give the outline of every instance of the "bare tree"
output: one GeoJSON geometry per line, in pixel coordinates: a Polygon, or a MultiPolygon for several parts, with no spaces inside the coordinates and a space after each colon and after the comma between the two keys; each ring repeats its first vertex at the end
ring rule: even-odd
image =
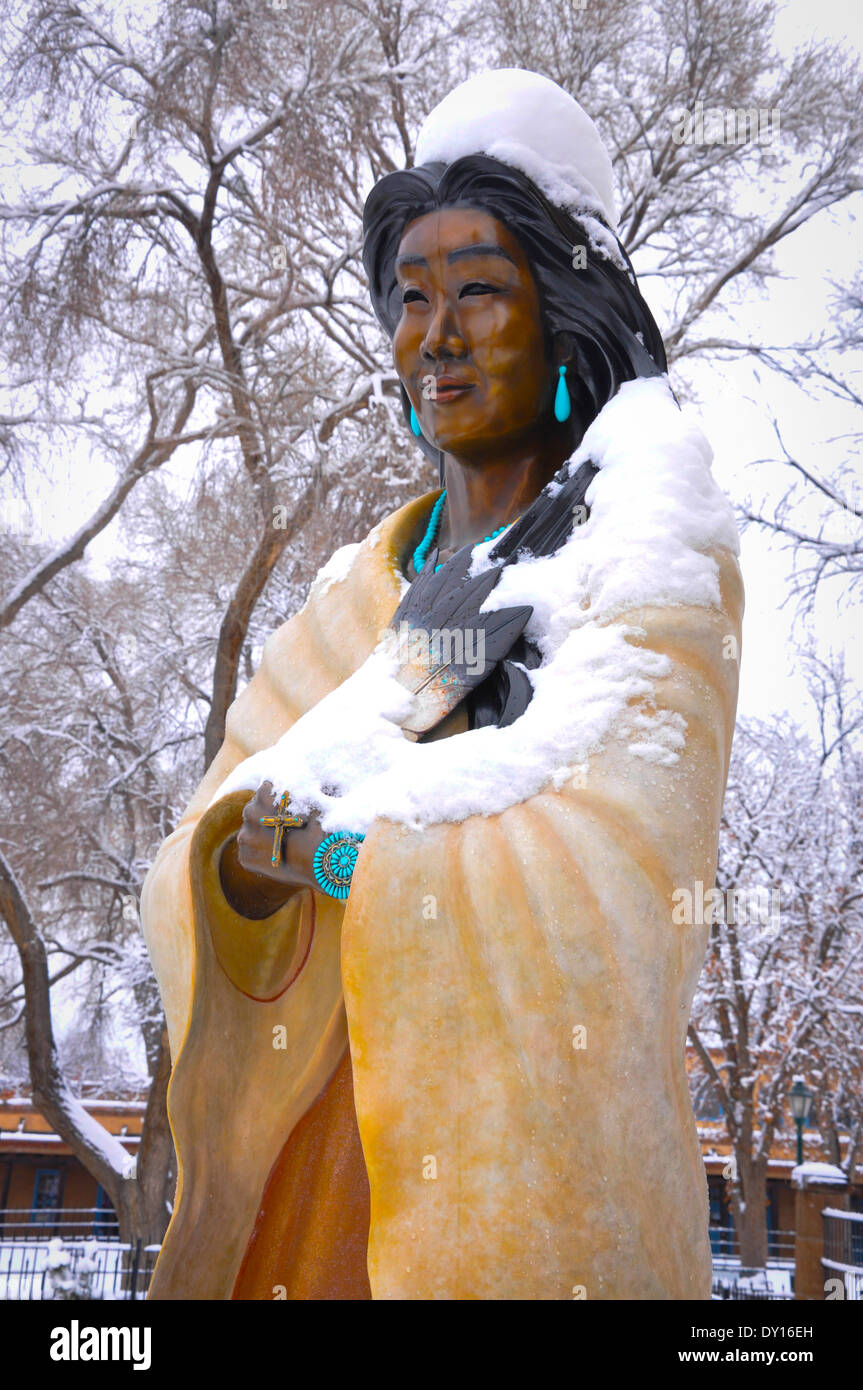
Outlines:
{"type": "MultiPolygon", "coordinates": [[[[406,129],[398,49],[413,42],[417,25],[392,20],[360,28],[350,6],[298,4],[290,22],[271,7],[213,2],[197,6],[167,3],[156,26],[98,4],[15,6],[5,25],[15,33],[5,95],[38,113],[28,130],[16,129],[32,173],[19,203],[4,210],[3,309],[16,409],[4,418],[5,435],[25,445],[7,453],[13,464],[44,439],[82,441],[115,466],[117,481],[87,524],[53,552],[44,553],[8,587],[0,624],[8,626],[34,597],[56,609],[61,575],[125,506],[139,482],[181,452],[196,448],[204,470],[235,455],[242,477],[233,499],[244,538],[205,669],[193,679],[195,708],[205,716],[183,738],[200,739],[206,766],[222,739],[255,606],[279,558],[323,503],[346,458],[318,436],[322,402],[352,401],[349,423],[364,406],[379,366],[380,336],[357,292],[359,183],[378,166],[376,106],[406,129]],[[95,413],[80,400],[81,355],[100,365],[104,399],[95,413]],[[345,254],[345,208],[355,231],[345,254]],[[369,152],[356,139],[359,128],[368,134],[369,152]],[[288,522],[273,524],[280,503],[288,522]]],[[[160,1021],[146,1013],[154,1084],[139,1183],[117,1182],[123,1159],[99,1149],[59,1069],[48,1002],[50,950],[12,864],[4,860],[3,914],[22,963],[5,996],[14,1023],[23,1002],[35,1101],[112,1195],[123,1225],[157,1239],[166,1166],[164,1091],[167,1069],[160,1021]]],[[[165,774],[152,743],[144,747],[112,648],[117,627],[95,643],[103,671],[117,693],[122,728],[74,733],[85,749],[105,738],[126,765],[117,772],[127,823],[150,798],[148,780],[165,774]]],[[[42,892],[104,892],[135,897],[141,878],[103,842],[91,848],[95,862],[44,878],[42,892]]],[[[117,952],[61,942],[62,977],[84,961],[115,966],[117,952]]],[[[137,849],[141,868],[170,825],[161,808],[137,849]]],[[[93,832],[92,805],[80,823],[83,843],[93,832]]],[[[110,909],[99,927],[119,944],[110,909]]],[[[404,498],[391,493],[378,502],[379,512],[404,498]]],[[[139,994],[153,988],[152,976],[133,982],[139,994]]],[[[77,903],[92,922],[100,903],[77,903]]],[[[420,47],[434,49],[434,25],[420,47]]],[[[20,856],[28,837],[12,838],[20,856]]],[[[56,736],[70,743],[68,723],[56,736]]],[[[213,553],[225,564],[224,542],[213,553]]]]}
{"type": "MultiPolygon", "coordinates": [[[[22,1028],[34,1100],[112,1196],[124,1236],[159,1241],[169,1212],[172,1145],[164,1108],[170,1063],[160,1001],[141,940],[136,908],[142,880],[153,849],[170,829],[184,798],[183,755],[188,773],[197,762],[202,727],[189,728],[189,699],[182,695],[185,672],[161,638],[160,610],[170,610],[170,594],[140,575],[137,583],[128,575],[96,583],[83,574],[66,575],[17,624],[4,644],[0,666],[7,696],[0,729],[3,809],[0,849],[0,908],[16,950],[17,970],[9,959],[0,962],[0,1036],[14,1043],[22,1028]],[[130,1177],[122,1144],[97,1145],[100,1125],[81,1124],[83,1111],[64,1076],[47,999],[51,990],[67,1025],[74,1015],[74,1039],[63,1048],[66,1068],[127,1087],[148,1073],[152,1080],[137,1176],[130,1177]],[[142,1043],[137,1058],[125,1056],[137,1033],[142,1043]]],[[[8,1045],[0,1050],[14,1064],[8,1045]]]]}
{"type": "MultiPolygon", "coordinates": [[[[596,121],[611,150],[619,189],[621,235],[650,297],[654,289],[667,313],[666,345],[671,362],[720,354],[745,356],[763,344],[735,338],[729,331],[735,297],[764,285],[773,273],[772,253],[822,210],[840,205],[862,189],[863,134],[858,117],[863,81],[859,67],[840,46],[812,43],[782,63],[774,46],[775,4],[767,0],[595,0],[582,9],[563,0],[488,0],[486,9],[500,60],[544,72],[575,94],[596,121]],[[735,139],[682,139],[681,114],[694,115],[699,104],[735,117],[735,139]],[[781,114],[771,138],[737,138],[736,112],[754,109],[781,114]]],[[[787,347],[813,357],[814,345],[804,342],[787,347]]]]}
{"type": "Polygon", "coordinates": [[[806,1074],[819,1090],[819,1113],[828,1125],[828,1153],[838,1161],[840,1126],[849,1137],[843,1161],[853,1175],[863,1116],[863,1082],[859,1061],[863,1048],[863,916],[859,884],[863,862],[858,828],[863,760],[850,741],[859,724],[859,701],[838,710],[843,725],[825,733],[820,751],[788,722],[738,724],[723,820],[718,886],[723,896],[722,909],[713,919],[707,960],[688,1031],[706,1079],[720,1099],[736,1165],[731,1194],[743,1266],[762,1267],[767,1257],[766,1206],[768,1161],[774,1141],[790,1128],[784,1100],[795,1075],[806,1074]]]}
{"type": "MultiPolygon", "coordinates": [[[[769,411],[771,372],[818,399],[824,410],[860,406],[859,357],[863,331],[863,287],[859,278],[834,283],[836,297],[829,320],[815,325],[802,313],[797,340],[766,344],[752,315],[747,336],[736,308],[777,282],[776,252],[814,219],[858,199],[863,185],[863,130],[859,118],[863,93],[859,62],[839,45],[813,42],[781,62],[772,41],[776,6],[769,0],[593,0],[583,8],[562,0],[488,0],[489,35],[498,37],[501,60],[547,73],[580,98],[611,147],[619,189],[621,234],[649,297],[661,312],[669,360],[680,387],[690,391],[696,362],[749,362],[769,370],[760,392],[769,411]],[[736,124],[753,111],[772,121],[771,139],[681,141],[681,112],[693,116],[700,104],[736,124]]],[[[817,464],[787,451],[780,422],[773,422],[789,481],[779,499],[742,500],[741,517],[781,538],[793,552],[796,566],[793,593],[807,612],[821,583],[834,578],[836,595],[858,591],[863,551],[863,501],[858,480],[861,431],[822,449],[817,464]]]]}
{"type": "Polygon", "coordinates": [[[134,997],[154,1084],[137,1189],[110,1179],[130,1230],[157,1210],[167,1171],[163,1094],[167,1065],[152,984],[130,945],[130,915],[144,866],[222,740],[226,712],[268,629],[297,609],[322,558],[436,480],[400,422],[388,347],[371,313],[360,258],[362,201],[375,178],[412,160],[414,132],[433,103],[476,68],[513,62],[548,74],[579,96],[609,142],[622,195],[621,231],[649,288],[667,305],[669,351],[679,366],[702,355],[752,351],[730,332],[736,294],[768,282],[772,252],[817,213],[859,190],[858,71],[843,55],[813,47],[782,69],[770,47],[773,6],[758,0],[595,0],[582,11],[565,0],[479,0],[435,10],[415,0],[163,0],[154,16],[99,0],[12,0],[0,22],[5,53],[4,126],[25,172],[0,214],[0,311],[9,386],[0,424],[3,485],[34,507],[49,488],[58,451],[86,466],[91,456],[114,479],[88,520],[57,546],[11,542],[0,575],[0,614],[12,687],[2,734],[6,811],[3,915],[18,951],[5,996],[9,1037],[26,1020],[34,1090],[73,1148],[98,1172],[108,1173],[64,1087],[45,991],[87,979],[92,997],[134,997]],[[781,106],[782,142],[697,146],[675,141],[675,121],[698,100],[730,107],[781,106]],[[81,569],[92,541],[110,528],[115,542],[111,582],[98,585],[81,569]],[[50,780],[51,749],[60,750],[77,841],[69,847],[50,780]],[[67,688],[51,692],[51,662],[58,649],[67,688]],[[757,185],[762,194],[742,216],[739,190],[757,185]],[[137,658],[117,650],[131,634],[141,642],[137,658]]]}
{"type": "MultiPolygon", "coordinates": [[[[779,422],[772,418],[779,458],[789,479],[780,497],[774,501],[749,499],[739,508],[744,524],[756,524],[777,538],[792,558],[793,574],[788,596],[797,600],[797,617],[812,617],[817,598],[831,580],[832,598],[838,605],[858,602],[863,580],[863,486],[861,482],[860,447],[863,431],[835,441],[837,448],[822,448],[822,464],[800,459],[787,448],[779,422]],[[833,454],[839,461],[829,470],[823,466],[833,454]]],[[[759,463],[775,462],[764,458],[759,463]]]]}

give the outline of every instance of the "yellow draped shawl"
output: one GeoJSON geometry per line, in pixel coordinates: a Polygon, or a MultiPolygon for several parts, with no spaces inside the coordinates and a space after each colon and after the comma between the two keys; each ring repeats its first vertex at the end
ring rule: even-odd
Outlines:
{"type": "Polygon", "coordinates": [[[671,673],[655,683],[655,707],[686,719],[685,747],[671,766],[643,761],[617,740],[586,760],[584,774],[495,815],[413,831],[387,821],[375,822],[361,849],[347,905],[306,890],[268,920],[254,923],[233,913],[219,887],[218,859],[250,793],[234,792],[206,809],[223,779],[242,759],[269,745],[367,658],[399,602],[401,565],[421,534],[436,493],[394,512],[360,547],[343,579],[315,584],[304,608],[268,639],[259,671],[229,712],[225,742],[178,827],[159,852],[145,883],[141,915],[168,1020],[174,1063],[168,1106],[179,1159],[178,1194],[150,1296],[166,1298],[703,1299],[711,1293],[707,1187],[684,1069],[685,1033],[709,928],[672,923],[674,889],[714,881],[719,823],[735,715],[743,591],[735,556],[718,549],[721,606],[658,606],[627,612],[624,621],[644,628],[644,645],[671,658],[671,673]]]}

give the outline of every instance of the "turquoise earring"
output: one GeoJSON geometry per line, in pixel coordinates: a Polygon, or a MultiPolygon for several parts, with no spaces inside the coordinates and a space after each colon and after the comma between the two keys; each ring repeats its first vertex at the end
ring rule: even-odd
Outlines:
{"type": "Polygon", "coordinates": [[[560,423],[568,419],[571,413],[571,405],[569,393],[565,382],[566,364],[559,366],[559,376],[554,403],[554,416],[560,423]]]}
{"type": "Polygon", "coordinates": [[[411,405],[410,420],[412,430],[415,436],[419,437],[422,433],[421,427],[413,405],[411,405]]]}

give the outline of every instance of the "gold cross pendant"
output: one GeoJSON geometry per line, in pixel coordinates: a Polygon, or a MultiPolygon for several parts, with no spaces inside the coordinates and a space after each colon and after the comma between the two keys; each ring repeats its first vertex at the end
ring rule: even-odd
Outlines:
{"type": "Polygon", "coordinates": [[[274,829],[274,839],[271,863],[276,866],[281,860],[282,843],[286,830],[303,826],[306,822],[304,818],[288,813],[289,795],[286,791],[282,796],[277,810],[272,817],[260,817],[260,824],[274,829]]]}

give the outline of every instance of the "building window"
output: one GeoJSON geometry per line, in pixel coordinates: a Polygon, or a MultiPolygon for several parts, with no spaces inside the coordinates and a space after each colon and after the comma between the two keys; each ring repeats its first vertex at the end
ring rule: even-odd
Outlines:
{"type": "Polygon", "coordinates": [[[708,1180],[708,1186],[710,1206],[710,1227],[709,1236],[713,1255],[732,1256],[734,1240],[733,1221],[728,1205],[723,1180],[712,1175],[708,1180]]]}
{"type": "Polygon", "coordinates": [[[724,1109],[722,1105],[719,1090],[712,1081],[707,1078],[701,1077],[693,1090],[692,1097],[695,1116],[697,1120],[708,1122],[721,1120],[724,1114],[724,1109]]]}
{"type": "Polygon", "coordinates": [[[108,1195],[100,1183],[97,1188],[96,1201],[96,1210],[93,1223],[93,1234],[98,1235],[102,1233],[108,1235],[116,1234],[117,1222],[115,1211],[108,1195]]]}
{"type": "Polygon", "coordinates": [[[56,1217],[62,1204],[63,1174],[62,1169],[38,1169],[35,1178],[30,1219],[32,1223],[49,1226],[56,1226],[56,1217]],[[45,1219],[50,1211],[50,1218],[45,1219]]]}

